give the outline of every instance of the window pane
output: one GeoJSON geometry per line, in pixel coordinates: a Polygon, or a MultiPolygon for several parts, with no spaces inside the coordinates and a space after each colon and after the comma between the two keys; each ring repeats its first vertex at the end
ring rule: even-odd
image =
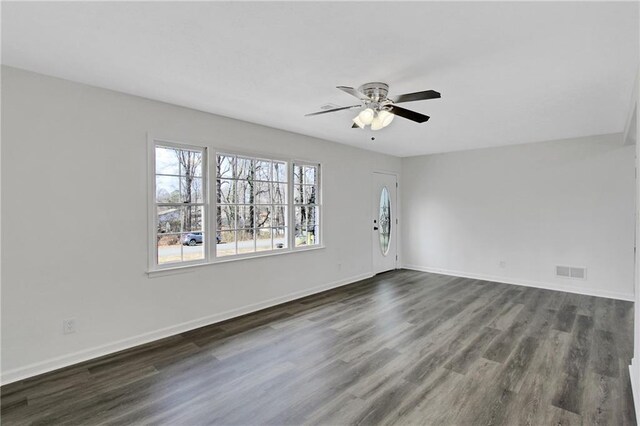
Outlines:
{"type": "Polygon", "coordinates": [[[306,186],[306,184],[303,188],[303,203],[306,204],[314,204],[317,202],[316,195],[316,186],[306,186]]]}
{"type": "Polygon", "coordinates": [[[319,224],[318,208],[316,207],[308,207],[306,208],[307,212],[306,216],[307,218],[307,222],[310,227],[314,226],[319,224]]]}
{"type": "Polygon", "coordinates": [[[256,220],[256,228],[264,228],[271,227],[272,215],[272,210],[273,210],[271,206],[262,206],[256,208],[257,215],[256,220]]]}
{"type": "Polygon", "coordinates": [[[299,224],[300,225],[307,221],[306,220],[306,211],[305,207],[299,206],[295,206],[294,211],[294,220],[296,228],[300,228],[299,224]]]}
{"type": "Polygon", "coordinates": [[[295,234],[296,246],[300,245],[301,242],[305,240],[306,236],[306,211],[305,207],[296,206],[294,209],[294,230],[295,234]]]}
{"type": "Polygon", "coordinates": [[[203,197],[202,178],[196,177],[181,177],[181,202],[188,203],[203,203],[203,197]]]}
{"type": "Polygon", "coordinates": [[[297,204],[303,204],[304,200],[303,198],[304,188],[302,185],[295,185],[294,188],[294,203],[297,204]]]}
{"type": "Polygon", "coordinates": [[[181,241],[183,245],[183,256],[182,261],[188,261],[199,260],[204,259],[204,234],[201,232],[190,233],[182,234],[181,241]]]}
{"type": "Polygon", "coordinates": [[[182,247],[180,241],[180,234],[171,234],[167,235],[158,235],[157,240],[157,258],[158,264],[163,264],[175,262],[180,262],[182,259],[182,247]]]}
{"type": "Polygon", "coordinates": [[[295,229],[295,247],[318,244],[319,240],[318,225],[319,222],[318,207],[308,207],[296,206],[295,209],[294,219],[295,229]]]}
{"type": "Polygon", "coordinates": [[[240,205],[242,206],[238,206],[237,227],[239,229],[245,229],[254,227],[254,206],[244,206],[240,205]]]}
{"type": "Polygon", "coordinates": [[[157,207],[158,221],[158,226],[157,233],[174,233],[182,231],[181,224],[182,226],[183,212],[184,208],[180,207],[157,207]]]}
{"type": "Polygon", "coordinates": [[[156,202],[161,203],[180,203],[180,177],[164,176],[156,176],[156,202]]]}
{"type": "Polygon", "coordinates": [[[287,176],[286,163],[282,162],[273,162],[272,175],[273,181],[282,182],[287,182],[287,176]]]}
{"type": "Polygon", "coordinates": [[[235,163],[235,159],[233,156],[221,155],[217,155],[217,161],[216,178],[222,178],[229,179],[234,177],[233,168],[235,163]]]}
{"type": "Polygon", "coordinates": [[[307,224],[306,229],[308,234],[307,237],[307,245],[319,244],[319,228],[320,224],[319,211],[319,207],[307,207],[307,224]]]}
{"type": "Polygon", "coordinates": [[[254,201],[253,194],[253,187],[248,180],[241,180],[237,182],[237,202],[241,204],[250,204],[254,201]]]}
{"type": "Polygon", "coordinates": [[[315,245],[319,243],[319,239],[318,238],[319,234],[318,232],[319,228],[315,227],[305,227],[300,233],[296,235],[295,243],[296,247],[315,245]]]}
{"type": "Polygon", "coordinates": [[[302,166],[294,165],[294,184],[301,184],[303,181],[303,168],[302,166]]]}
{"type": "Polygon", "coordinates": [[[235,246],[236,232],[234,231],[223,231],[219,233],[220,239],[216,246],[216,255],[219,257],[227,256],[236,254],[236,244],[235,246]]]}
{"type": "Polygon", "coordinates": [[[273,183],[272,186],[272,202],[275,204],[287,204],[287,185],[282,183],[273,183]]]}
{"type": "Polygon", "coordinates": [[[237,207],[233,205],[219,205],[217,208],[217,228],[220,230],[228,230],[236,228],[236,223],[237,207]]]}
{"type": "Polygon", "coordinates": [[[256,251],[263,251],[272,250],[272,230],[269,228],[263,229],[258,230],[257,236],[256,247],[256,251]]]}
{"type": "Polygon", "coordinates": [[[172,148],[159,147],[158,145],[155,150],[155,162],[156,174],[164,174],[179,175],[179,162],[177,152],[180,151],[172,148]]]}
{"type": "Polygon", "coordinates": [[[255,203],[260,204],[271,204],[271,199],[270,190],[271,184],[267,182],[254,182],[255,190],[255,203]]]}
{"type": "Polygon", "coordinates": [[[253,169],[254,167],[253,160],[248,158],[237,157],[236,164],[236,179],[251,179],[253,175],[254,170],[253,169]]]}
{"type": "Polygon", "coordinates": [[[191,231],[203,231],[203,206],[192,206],[190,207],[185,207],[183,213],[183,222],[182,231],[186,232],[191,231]]]}
{"type": "Polygon", "coordinates": [[[272,218],[271,223],[273,227],[283,227],[287,226],[287,207],[284,205],[275,205],[273,208],[272,218]]]}
{"type": "Polygon", "coordinates": [[[305,230],[298,230],[300,231],[296,231],[295,240],[295,247],[299,247],[308,245],[307,244],[307,240],[308,234],[305,230]]]}
{"type": "Polygon", "coordinates": [[[287,248],[288,244],[287,243],[287,237],[286,228],[282,227],[284,228],[277,228],[273,229],[273,248],[276,249],[280,249],[287,248]]]}
{"type": "Polygon", "coordinates": [[[248,230],[237,231],[238,245],[238,254],[254,252],[255,250],[255,243],[254,238],[255,232],[252,228],[248,230]]]}
{"type": "Polygon", "coordinates": [[[178,149],[176,152],[180,166],[180,175],[193,177],[194,176],[202,176],[202,153],[197,151],[192,151],[188,150],[178,149]]]}
{"type": "Polygon", "coordinates": [[[271,181],[271,170],[272,166],[270,161],[262,160],[255,160],[255,179],[263,181],[271,181]]]}
{"type": "Polygon", "coordinates": [[[305,166],[303,167],[304,175],[304,184],[309,184],[313,185],[317,184],[316,177],[317,179],[317,168],[314,166],[305,166]]]}
{"type": "Polygon", "coordinates": [[[216,181],[217,189],[216,187],[217,199],[217,204],[228,204],[236,202],[236,181],[232,180],[219,179],[216,181]]]}

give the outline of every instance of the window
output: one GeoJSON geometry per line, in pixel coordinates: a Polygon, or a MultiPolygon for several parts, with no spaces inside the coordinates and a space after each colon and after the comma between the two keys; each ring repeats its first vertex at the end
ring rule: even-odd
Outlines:
{"type": "Polygon", "coordinates": [[[203,261],[206,257],[205,222],[207,215],[207,204],[206,179],[203,173],[206,169],[206,150],[202,148],[194,148],[161,143],[156,143],[154,151],[154,163],[155,241],[155,257],[157,265],[203,261]]]}
{"type": "Polygon", "coordinates": [[[294,241],[295,247],[300,247],[316,245],[320,243],[320,232],[319,175],[319,166],[317,165],[294,163],[293,172],[295,240],[294,241]]]}
{"type": "Polygon", "coordinates": [[[216,159],[216,225],[219,235],[216,251],[217,257],[285,249],[288,247],[288,222],[287,218],[288,208],[287,198],[288,164],[284,161],[227,154],[217,154],[216,159]]]}
{"type": "Polygon", "coordinates": [[[211,170],[207,168],[207,148],[154,140],[150,145],[151,192],[150,197],[150,220],[151,232],[150,269],[163,269],[234,258],[250,257],[270,253],[295,251],[320,245],[320,164],[309,163],[235,153],[217,152],[211,156],[211,170]]]}

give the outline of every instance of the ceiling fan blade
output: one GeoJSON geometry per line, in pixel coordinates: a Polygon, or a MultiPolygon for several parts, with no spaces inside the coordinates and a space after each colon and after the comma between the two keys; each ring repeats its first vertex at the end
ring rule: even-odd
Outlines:
{"type": "Polygon", "coordinates": [[[354,124],[350,127],[353,128],[360,128],[357,124],[353,123],[354,124]]]}
{"type": "Polygon", "coordinates": [[[422,123],[428,121],[430,117],[410,110],[393,105],[390,110],[393,114],[408,119],[415,122],[422,123]]]}
{"type": "Polygon", "coordinates": [[[362,106],[360,105],[351,105],[353,106],[349,106],[331,109],[316,112],[307,114],[304,115],[306,116],[312,116],[317,115],[334,112],[353,108],[360,107],[362,106]]]}
{"type": "Polygon", "coordinates": [[[370,98],[366,95],[351,87],[345,86],[337,86],[337,88],[359,99],[364,100],[370,100],[370,98]]]}
{"type": "Polygon", "coordinates": [[[398,103],[415,101],[433,99],[440,98],[441,94],[438,92],[433,90],[424,91],[400,95],[392,99],[393,103],[398,103]]]}

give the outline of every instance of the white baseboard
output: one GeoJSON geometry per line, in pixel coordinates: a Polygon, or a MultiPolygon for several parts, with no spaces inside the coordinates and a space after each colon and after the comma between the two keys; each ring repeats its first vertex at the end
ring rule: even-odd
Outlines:
{"type": "Polygon", "coordinates": [[[405,264],[403,268],[414,270],[452,276],[468,278],[509,284],[553,290],[592,296],[608,298],[629,301],[634,301],[634,295],[625,293],[614,292],[603,290],[586,289],[582,287],[553,283],[545,283],[541,282],[515,279],[504,277],[456,271],[438,268],[426,267],[417,265],[405,264]]]}
{"type": "Polygon", "coordinates": [[[182,323],[117,341],[28,365],[1,373],[1,384],[3,385],[45,373],[82,362],[171,336],[201,327],[213,324],[290,301],[349,284],[372,277],[373,273],[366,273],[330,283],[321,285],[239,308],[182,323]]]}
{"type": "Polygon", "coordinates": [[[629,367],[630,379],[631,384],[634,403],[636,416],[637,419],[640,419],[640,382],[639,384],[640,376],[640,372],[634,358],[631,363],[629,367]]]}

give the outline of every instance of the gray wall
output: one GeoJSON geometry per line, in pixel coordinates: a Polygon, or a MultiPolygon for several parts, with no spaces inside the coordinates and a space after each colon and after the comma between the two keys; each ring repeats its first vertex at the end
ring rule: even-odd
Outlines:
{"type": "Polygon", "coordinates": [[[2,67],[2,367],[3,381],[13,380],[276,303],[370,275],[372,271],[370,223],[371,211],[371,174],[373,170],[400,171],[400,159],[329,142],[32,73],[2,67]],[[152,278],[147,277],[147,132],[159,137],[229,149],[313,160],[323,163],[325,249],[200,267],[178,274],[152,278]],[[76,318],[78,332],[70,335],[62,335],[62,319],[76,318]]]}
{"type": "Polygon", "coordinates": [[[508,282],[634,300],[634,147],[622,145],[622,134],[609,135],[416,157],[403,159],[403,208],[404,232],[402,236],[405,266],[420,269],[508,282]],[[587,278],[585,281],[555,277],[555,265],[587,267],[587,278]]]}

